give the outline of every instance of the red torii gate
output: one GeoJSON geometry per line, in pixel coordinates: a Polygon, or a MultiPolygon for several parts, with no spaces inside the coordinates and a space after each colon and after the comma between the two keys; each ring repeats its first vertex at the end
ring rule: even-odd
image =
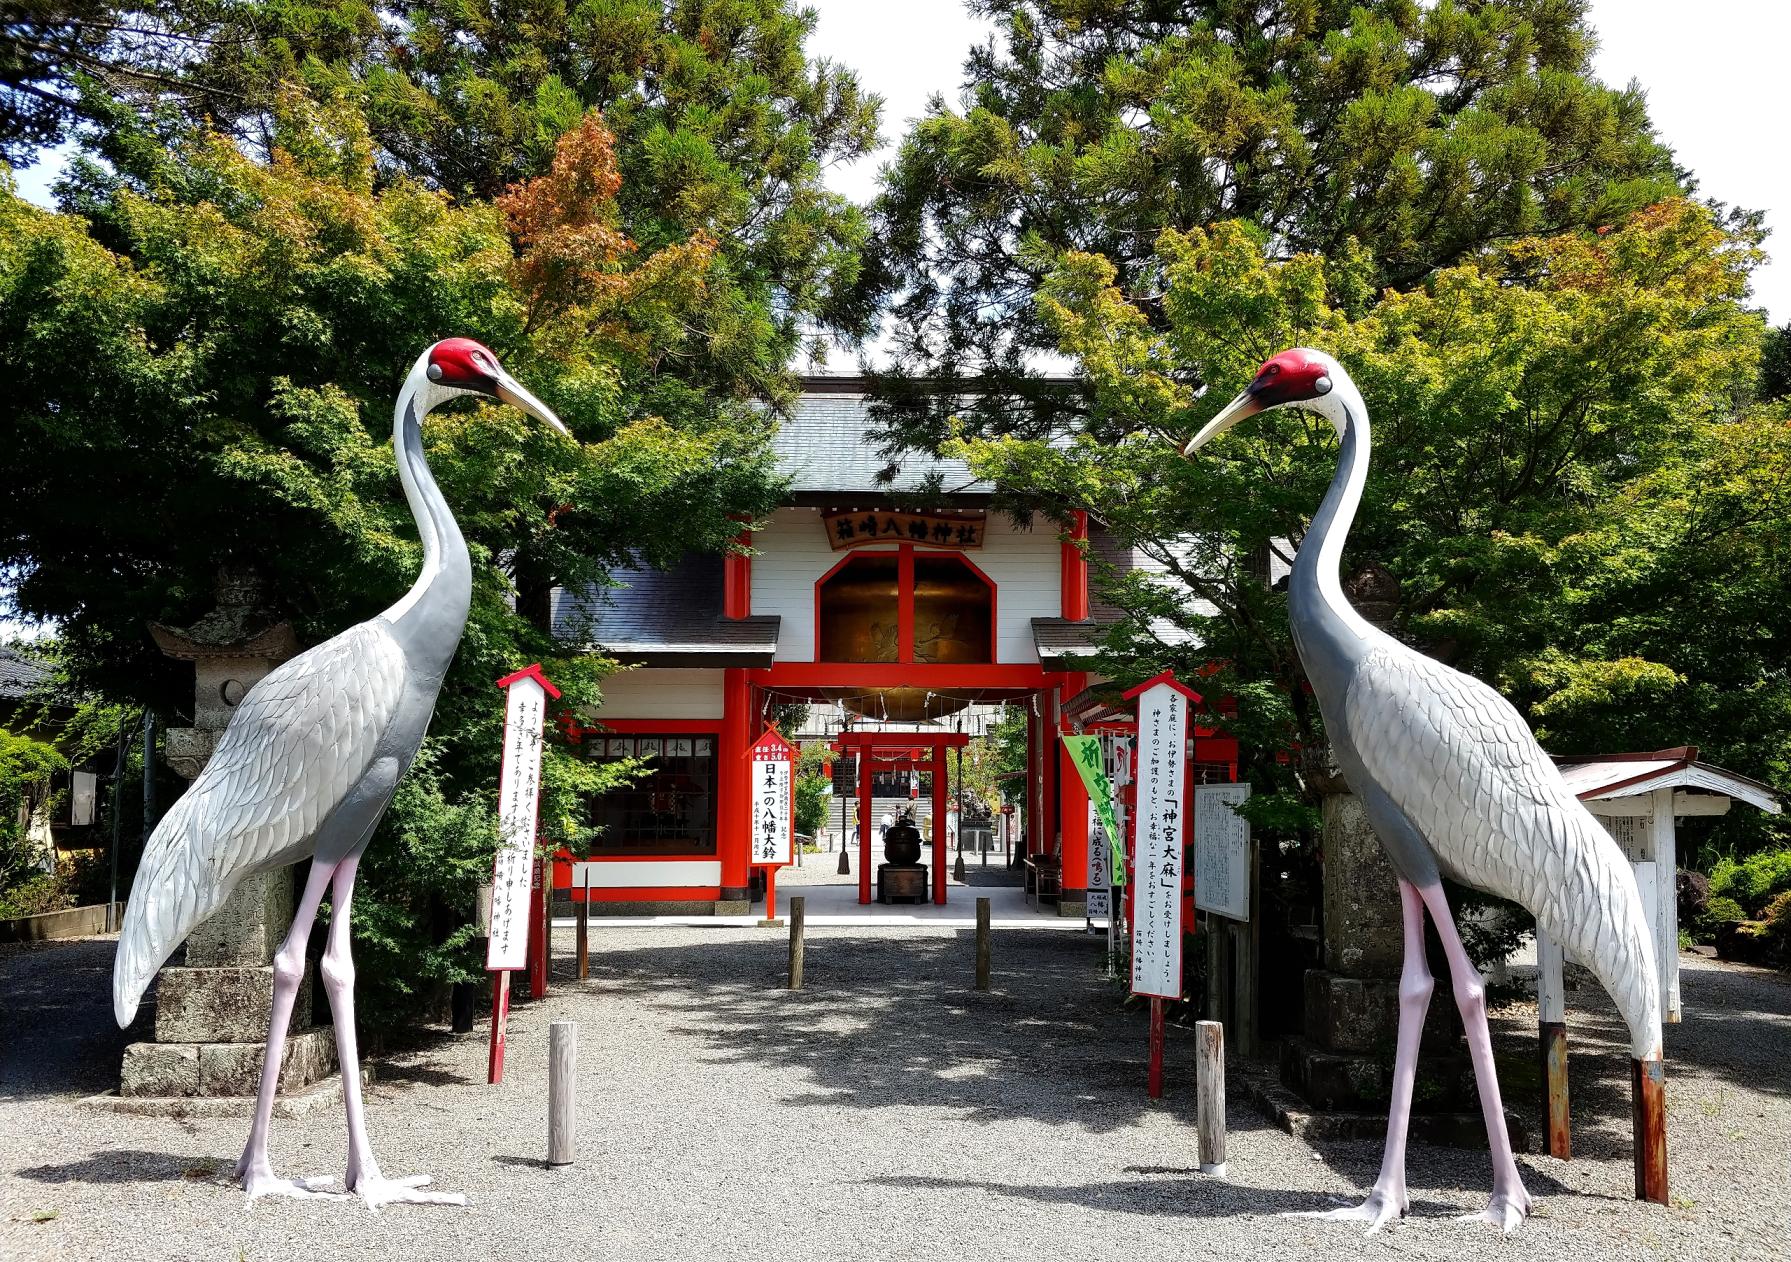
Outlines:
{"type": "Polygon", "coordinates": [[[851,751],[863,754],[858,776],[859,904],[868,905],[871,899],[871,843],[872,787],[875,769],[919,771],[932,771],[932,876],[934,905],[947,904],[946,855],[946,808],[948,797],[946,749],[966,746],[970,739],[967,733],[934,733],[849,730],[841,732],[831,747],[842,753],[851,751]],[[896,751],[900,756],[877,763],[873,756],[878,751],[896,751]],[[930,758],[922,759],[923,752],[930,752],[930,758]]]}

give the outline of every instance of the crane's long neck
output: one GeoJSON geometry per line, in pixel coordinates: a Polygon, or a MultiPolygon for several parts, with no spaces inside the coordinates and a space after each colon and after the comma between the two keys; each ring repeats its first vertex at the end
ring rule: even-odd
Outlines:
{"type": "Polygon", "coordinates": [[[464,538],[428,466],[422,442],[421,423],[437,399],[426,376],[426,355],[413,369],[398,400],[394,417],[394,444],[401,482],[420,535],[424,554],[422,571],[407,594],[385,612],[415,672],[437,680],[444,674],[460,641],[470,605],[472,567],[464,538]]]}
{"type": "Polygon", "coordinates": [[[1330,686],[1346,687],[1349,666],[1358,659],[1366,642],[1379,634],[1349,603],[1342,590],[1340,573],[1342,550],[1362,495],[1369,465],[1370,429],[1367,411],[1352,383],[1339,373],[1329,411],[1338,417],[1341,440],[1338,469],[1300,547],[1289,580],[1290,615],[1302,661],[1322,702],[1330,686]]]}

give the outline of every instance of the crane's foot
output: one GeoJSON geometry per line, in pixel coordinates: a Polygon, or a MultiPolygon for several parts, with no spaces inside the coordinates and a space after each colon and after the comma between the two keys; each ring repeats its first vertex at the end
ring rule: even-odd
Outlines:
{"type": "Polygon", "coordinates": [[[388,1180],[376,1172],[371,1175],[352,1180],[351,1193],[360,1197],[371,1212],[377,1213],[382,1206],[390,1204],[421,1204],[455,1206],[464,1206],[469,1203],[463,1194],[425,1190],[432,1180],[429,1175],[416,1175],[388,1180]]]}
{"type": "Polygon", "coordinates": [[[278,1178],[268,1169],[244,1171],[239,1177],[246,1196],[245,1209],[262,1197],[284,1197],[296,1199],[320,1199],[337,1200],[346,1199],[347,1194],[335,1186],[336,1180],[331,1176],[322,1176],[291,1179],[278,1178]]]}
{"type": "Polygon", "coordinates": [[[1508,1192],[1495,1191],[1486,1209],[1477,1213],[1461,1216],[1457,1221],[1465,1223],[1488,1224],[1498,1227],[1504,1235],[1514,1232],[1530,1213],[1532,1202],[1526,1190],[1520,1185],[1514,1191],[1508,1192]]]}
{"type": "Polygon", "coordinates": [[[1361,1205],[1324,1211],[1299,1211],[1283,1215],[1290,1217],[1307,1217],[1333,1221],[1367,1223],[1366,1235],[1373,1235],[1391,1223],[1404,1217],[1409,1207],[1409,1198],[1403,1188],[1382,1187],[1377,1185],[1361,1205]]]}

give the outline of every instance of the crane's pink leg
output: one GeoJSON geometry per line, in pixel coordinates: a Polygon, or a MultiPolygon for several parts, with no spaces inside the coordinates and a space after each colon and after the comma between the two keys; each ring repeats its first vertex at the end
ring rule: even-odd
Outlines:
{"type": "Polygon", "coordinates": [[[331,877],[330,865],[313,862],[289,932],[275,956],[271,1020],[251,1133],[234,1173],[252,1201],[266,1195],[301,1197],[339,1195],[325,1190],[334,1180],[328,1176],[290,1180],[277,1178],[272,1171],[268,1151],[268,1135],[286,1039],[296,995],[304,975],[306,947],[321,899],[331,877]]]}
{"type": "Polygon", "coordinates": [[[1474,1068],[1491,1152],[1494,1178],[1493,1192],[1487,1209],[1463,1220],[1490,1222],[1508,1233],[1516,1228],[1531,1211],[1531,1199],[1521,1179],[1510,1142],[1495,1069],[1485,1007],[1483,979],[1467,955],[1441,887],[1432,885],[1421,892],[1450,965],[1457,1004],[1462,1016],[1474,1068]]]}
{"type": "Polygon", "coordinates": [[[364,1116],[353,997],[355,971],[350,952],[350,915],[353,887],[359,855],[344,860],[334,872],[332,910],[327,946],[319,967],[331,1004],[346,1107],[349,1153],[345,1185],[375,1212],[386,1203],[466,1205],[464,1195],[422,1190],[431,1180],[426,1174],[393,1180],[383,1178],[371,1149],[364,1116]]]}
{"type": "Polygon", "coordinates": [[[1427,966],[1423,929],[1425,908],[1415,887],[1400,878],[1404,943],[1404,958],[1399,989],[1399,1017],[1387,1136],[1379,1175],[1367,1200],[1359,1206],[1329,1211],[1308,1211],[1296,1216],[1367,1222],[1369,1235],[1405,1214],[1410,1204],[1406,1186],[1405,1161],[1410,1110],[1414,1092],[1417,1055],[1425,1016],[1435,984],[1427,966]]]}

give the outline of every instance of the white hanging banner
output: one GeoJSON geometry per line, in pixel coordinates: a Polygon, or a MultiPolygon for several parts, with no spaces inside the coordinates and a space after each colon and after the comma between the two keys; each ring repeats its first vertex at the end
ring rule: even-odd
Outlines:
{"type": "Polygon", "coordinates": [[[1111,875],[1109,842],[1100,814],[1091,800],[1088,807],[1088,824],[1086,914],[1088,919],[1106,919],[1110,913],[1110,897],[1111,875]]]}
{"type": "Polygon", "coordinates": [[[1138,702],[1135,840],[1132,942],[1132,992],[1138,994],[1179,1000],[1182,988],[1182,890],[1185,861],[1185,793],[1189,707],[1200,699],[1166,672],[1125,694],[1138,702]]]}
{"type": "Polygon", "coordinates": [[[1250,796],[1251,787],[1248,783],[1201,784],[1194,788],[1194,839],[1195,907],[1242,921],[1249,921],[1250,885],[1250,824],[1232,809],[1250,796]]]}
{"type": "Polygon", "coordinates": [[[794,862],[793,836],[794,832],[792,773],[797,750],[773,729],[768,729],[750,749],[752,822],[751,843],[751,865],[777,867],[794,862]]]}
{"type": "Polygon", "coordinates": [[[498,805],[501,839],[494,863],[493,893],[487,960],[488,972],[517,971],[527,967],[531,889],[533,877],[547,698],[561,696],[535,664],[497,682],[506,691],[506,714],[498,805]]]}

